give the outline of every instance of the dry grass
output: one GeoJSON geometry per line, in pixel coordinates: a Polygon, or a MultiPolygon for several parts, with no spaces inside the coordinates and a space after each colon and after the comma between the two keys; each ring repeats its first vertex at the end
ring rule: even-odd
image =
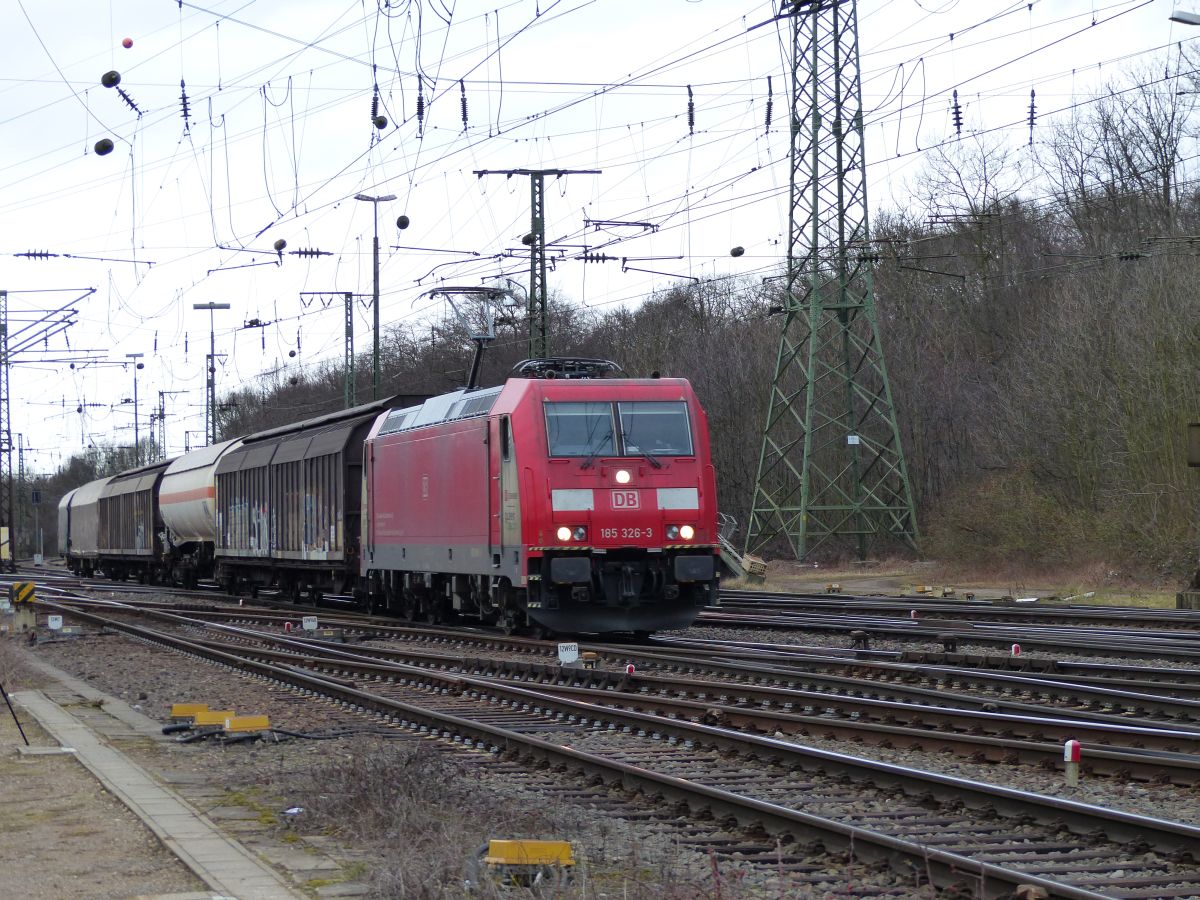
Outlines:
{"type": "Polygon", "coordinates": [[[954,586],[960,595],[969,590],[982,596],[1049,597],[1069,598],[1072,604],[1108,606],[1137,606],[1149,608],[1175,608],[1175,594],[1183,585],[1170,577],[1136,576],[1099,562],[1052,566],[1036,566],[1011,563],[988,565],[967,565],[944,561],[912,561],[885,559],[835,567],[813,566],[786,560],[770,562],[766,584],[759,585],[731,579],[722,581],[723,588],[760,590],[769,592],[820,591],[830,582],[840,583],[844,593],[904,595],[912,593],[917,584],[954,586]]]}
{"type": "Polygon", "coordinates": [[[339,842],[371,852],[366,878],[377,896],[433,900],[463,897],[471,858],[491,838],[560,839],[573,841],[577,860],[574,881],[566,886],[543,885],[530,888],[501,888],[486,881],[470,895],[495,900],[502,897],[619,898],[626,900],[694,900],[701,897],[735,900],[764,897],[797,896],[790,890],[748,883],[742,870],[669,845],[653,847],[632,837],[601,813],[572,804],[521,795],[517,789],[503,789],[466,760],[438,751],[426,743],[376,741],[348,750],[341,761],[314,772],[302,788],[305,828],[337,836],[339,842]]]}
{"type": "Polygon", "coordinates": [[[30,673],[22,660],[22,652],[15,643],[20,639],[16,637],[0,636],[0,682],[9,693],[30,686],[30,673]]]}

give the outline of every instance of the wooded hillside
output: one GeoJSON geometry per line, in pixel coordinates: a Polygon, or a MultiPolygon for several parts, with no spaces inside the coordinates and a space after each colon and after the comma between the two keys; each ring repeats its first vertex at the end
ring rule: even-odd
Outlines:
{"type": "MultiPolygon", "coordinates": [[[[1047,564],[1100,560],[1145,572],[1181,574],[1194,568],[1199,475],[1185,466],[1185,424],[1200,417],[1200,184],[1187,176],[1196,158],[1195,95],[1176,91],[1181,80],[1163,80],[1160,71],[1134,75],[1060,125],[1039,126],[1035,146],[1017,148],[992,136],[970,137],[928,156],[905,210],[875,212],[869,253],[877,255],[875,301],[926,554],[966,561],[1047,564]]],[[[765,408],[778,342],[778,281],[757,277],[675,285],[635,309],[578,308],[563,296],[552,301],[553,354],[614,358],[631,375],[661,374],[691,378],[710,415],[722,508],[744,524],[752,497],[765,408]]],[[[341,407],[342,366],[331,364],[297,374],[271,376],[224,397],[221,433],[234,437],[341,407]]],[[[387,393],[436,393],[463,386],[472,350],[462,325],[392,327],[384,334],[383,368],[387,393]]],[[[524,321],[502,321],[484,367],[483,384],[497,384],[526,351],[524,321]]],[[[47,501],[104,466],[95,453],[47,481],[47,501]]],[[[358,397],[370,397],[370,359],[359,362],[358,397]]]]}

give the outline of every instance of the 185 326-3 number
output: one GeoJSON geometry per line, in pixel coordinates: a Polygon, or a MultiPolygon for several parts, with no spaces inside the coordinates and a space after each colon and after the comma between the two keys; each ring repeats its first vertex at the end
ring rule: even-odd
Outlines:
{"type": "Polygon", "coordinates": [[[653,528],[624,527],[620,528],[600,528],[600,537],[605,540],[628,539],[644,539],[648,540],[653,538],[653,528]]]}

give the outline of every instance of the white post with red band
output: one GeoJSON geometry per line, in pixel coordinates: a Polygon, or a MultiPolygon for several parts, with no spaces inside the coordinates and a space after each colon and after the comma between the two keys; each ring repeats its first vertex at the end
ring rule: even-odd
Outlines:
{"type": "Polygon", "coordinates": [[[1063,758],[1066,764],[1066,782],[1068,786],[1073,787],[1077,786],[1079,782],[1081,751],[1080,741],[1072,739],[1065,742],[1063,758]]]}

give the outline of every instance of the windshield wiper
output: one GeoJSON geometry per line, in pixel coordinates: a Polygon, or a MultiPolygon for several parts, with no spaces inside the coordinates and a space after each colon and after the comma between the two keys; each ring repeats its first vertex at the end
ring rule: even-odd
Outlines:
{"type": "Polygon", "coordinates": [[[622,431],[621,437],[626,450],[642,456],[656,469],[662,468],[663,464],[659,459],[649,452],[639,448],[631,447],[629,443],[628,434],[622,431]]]}
{"type": "Polygon", "coordinates": [[[596,449],[592,450],[581,465],[581,469],[587,469],[591,467],[602,452],[602,447],[597,447],[596,449]]]}
{"type": "Polygon", "coordinates": [[[650,464],[656,469],[659,469],[663,467],[663,463],[648,451],[641,451],[641,455],[645,457],[650,464]]]}

